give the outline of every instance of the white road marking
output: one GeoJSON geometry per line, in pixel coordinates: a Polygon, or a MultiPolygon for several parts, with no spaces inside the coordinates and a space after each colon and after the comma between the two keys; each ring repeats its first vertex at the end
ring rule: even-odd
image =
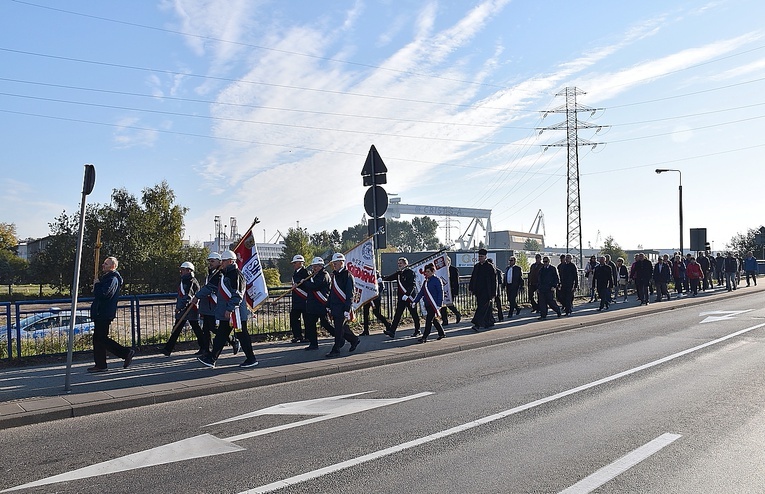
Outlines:
{"type": "Polygon", "coordinates": [[[560,494],[587,494],[631,468],[640,462],[654,454],[681,437],[681,435],[666,433],[638,448],[612,463],[602,468],[568,488],[560,492],[560,494]]]}
{"type": "Polygon", "coordinates": [[[0,492],[7,492],[25,488],[51,484],[158,465],[246,450],[245,448],[232,444],[232,442],[356,413],[403,402],[433,394],[432,392],[424,392],[395,399],[374,399],[352,400],[346,399],[373,391],[281,404],[217,422],[209,425],[215,425],[262,415],[318,415],[318,417],[222,439],[209,434],[204,434],[100,463],[4,490],[0,492]]]}
{"type": "Polygon", "coordinates": [[[292,485],[310,480],[348,468],[387,456],[478,427],[510,416],[607,383],[665,363],[711,346],[715,345],[765,326],[765,322],[732,333],[722,337],[670,355],[616,374],[510,409],[469,422],[458,426],[410,441],[308,472],[244,491],[239,494],[256,494],[272,492],[292,485]]]}
{"type": "Polygon", "coordinates": [[[698,315],[701,316],[709,316],[700,322],[701,324],[711,322],[731,320],[734,320],[735,316],[748,312],[753,311],[753,309],[747,309],[749,310],[733,311],[713,311],[703,312],[698,315]]]}
{"type": "Polygon", "coordinates": [[[208,434],[204,434],[147,450],[121,457],[62,474],[6,489],[0,492],[6,492],[56,483],[75,480],[163,464],[190,459],[241,451],[246,449],[208,434]]]}

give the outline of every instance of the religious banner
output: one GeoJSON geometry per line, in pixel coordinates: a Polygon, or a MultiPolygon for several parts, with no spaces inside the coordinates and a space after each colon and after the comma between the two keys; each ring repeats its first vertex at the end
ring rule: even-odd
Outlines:
{"type": "MultiPolygon", "coordinates": [[[[424,268],[428,263],[433,263],[436,270],[434,275],[442,282],[444,293],[443,302],[443,306],[452,304],[452,298],[449,280],[449,266],[446,259],[449,255],[445,252],[440,252],[409,265],[415,274],[415,281],[418,294],[425,281],[424,268]]],[[[423,299],[420,304],[421,313],[425,314],[424,310],[423,299]]]]}
{"type": "Polygon", "coordinates": [[[355,278],[354,283],[354,291],[352,303],[352,307],[354,311],[367,302],[378,296],[377,274],[375,264],[374,246],[373,242],[374,236],[371,236],[344,254],[346,259],[346,267],[351,275],[355,278]]]}
{"type": "Polygon", "coordinates": [[[262,268],[258,254],[255,240],[251,230],[248,231],[240,242],[239,242],[234,251],[237,256],[237,264],[240,270],[243,274],[246,282],[246,291],[245,296],[248,306],[254,310],[268,298],[268,291],[262,268]]]}

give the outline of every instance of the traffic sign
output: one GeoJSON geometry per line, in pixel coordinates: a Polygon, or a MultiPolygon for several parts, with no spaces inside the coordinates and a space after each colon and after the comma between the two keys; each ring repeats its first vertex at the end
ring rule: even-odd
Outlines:
{"type": "Polygon", "coordinates": [[[364,205],[366,213],[373,218],[378,217],[382,217],[387,210],[388,204],[388,197],[386,192],[381,186],[374,186],[369,188],[365,194],[364,201],[364,205]]]}

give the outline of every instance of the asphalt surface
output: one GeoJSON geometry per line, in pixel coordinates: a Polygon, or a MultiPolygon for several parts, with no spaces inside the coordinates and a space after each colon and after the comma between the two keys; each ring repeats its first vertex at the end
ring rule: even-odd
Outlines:
{"type": "Polygon", "coordinates": [[[709,302],[712,297],[717,301],[729,297],[737,297],[765,290],[765,282],[756,287],[747,287],[742,283],[737,290],[731,292],[718,288],[699,293],[697,297],[686,296],[646,306],[639,306],[633,294],[626,303],[612,304],[608,311],[597,312],[597,303],[577,303],[571,316],[558,318],[552,313],[542,322],[526,308],[521,314],[478,333],[472,331],[468,316],[458,325],[453,323],[446,327],[447,338],[436,342],[434,332],[427,343],[419,344],[412,336],[412,327],[400,327],[394,340],[379,332],[364,337],[355,353],[348,353],[346,345],[340,358],[328,359],[324,357],[333,344],[331,338],[321,339],[318,351],[303,351],[305,345],[282,342],[256,343],[253,348],[260,365],[249,370],[237,367],[244,359],[243,353],[233,356],[230,348],[225,349],[215,369],[207,368],[197,361],[190,351],[174,353],[171,357],[137,354],[129,368],[122,369],[122,359],[110,359],[108,372],[93,374],[85,372],[92,362],[76,362],[72,364],[70,392],[64,391],[66,366],[58,364],[0,370],[0,425],[2,429],[92,414],[292,381],[456,352],[662,311],[709,302]]]}

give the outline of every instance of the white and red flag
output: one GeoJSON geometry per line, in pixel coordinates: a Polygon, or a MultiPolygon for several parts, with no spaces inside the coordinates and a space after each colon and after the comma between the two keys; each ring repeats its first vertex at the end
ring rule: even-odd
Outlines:
{"type": "Polygon", "coordinates": [[[245,298],[249,307],[254,310],[268,298],[268,291],[262,268],[258,254],[255,240],[250,228],[234,250],[237,257],[237,264],[240,270],[243,274],[246,282],[246,287],[245,298]]]}
{"type": "Polygon", "coordinates": [[[352,307],[354,311],[367,302],[378,296],[377,274],[375,264],[374,241],[374,236],[369,237],[345,253],[346,263],[346,268],[354,277],[354,291],[352,303],[352,307]]]}

